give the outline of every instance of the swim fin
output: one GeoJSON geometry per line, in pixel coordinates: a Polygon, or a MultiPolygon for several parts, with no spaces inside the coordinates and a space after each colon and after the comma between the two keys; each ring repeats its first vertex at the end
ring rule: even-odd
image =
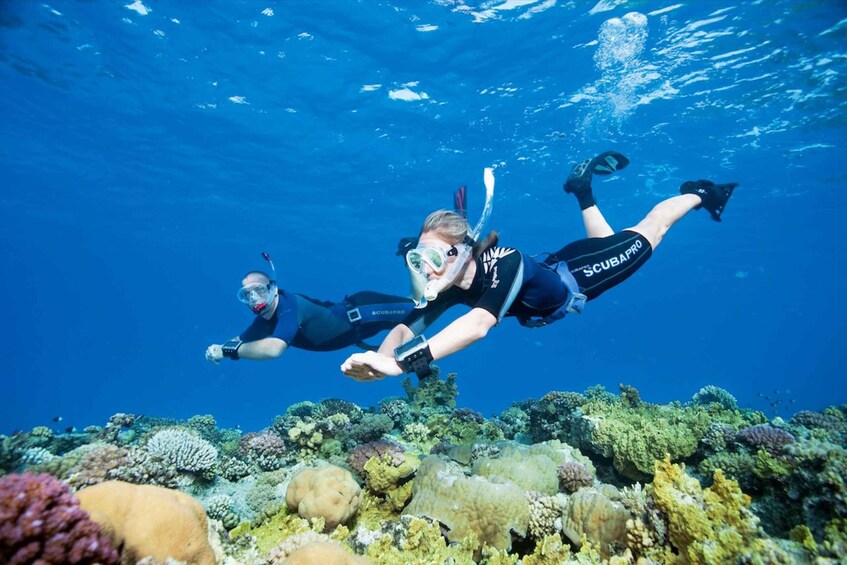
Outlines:
{"type": "Polygon", "coordinates": [[[596,156],[583,161],[575,165],[563,187],[565,192],[575,194],[582,210],[596,204],[591,191],[591,181],[593,174],[607,175],[625,168],[629,163],[629,159],[617,151],[606,151],[596,156]]]}
{"type": "Polygon", "coordinates": [[[682,184],[680,188],[680,194],[695,194],[701,198],[701,204],[695,207],[695,209],[705,208],[711,215],[714,220],[720,222],[723,211],[727,203],[738,183],[715,184],[711,181],[705,180],[700,180],[696,181],[687,181],[682,184]]]}

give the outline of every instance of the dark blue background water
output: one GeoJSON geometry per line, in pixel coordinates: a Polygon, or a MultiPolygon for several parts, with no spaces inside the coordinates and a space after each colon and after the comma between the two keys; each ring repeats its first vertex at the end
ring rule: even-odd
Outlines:
{"type": "Polygon", "coordinates": [[[719,225],[697,211],[677,225],[638,276],[589,305],[584,315],[533,331],[507,319],[482,342],[440,363],[444,370],[459,372],[460,404],[489,414],[548,391],[632,383],[649,402],[684,401],[706,383],[726,387],[745,404],[776,414],[846,402],[841,355],[846,346],[843,223],[847,209],[844,162],[847,49],[847,7],[842,1],[692,2],[561,1],[299,2],[36,2],[7,0],[0,5],[0,205],[2,328],[0,433],[28,427],[101,424],[116,411],[178,417],[212,412],[220,424],[258,430],[293,402],[339,396],[367,406],[402,391],[399,378],[366,385],[343,378],[337,367],[354,349],[319,354],[290,349],[280,361],[207,364],[204,348],[240,333],[251,313],[234,298],[244,271],[263,267],[260,251],[272,253],[284,288],[331,301],[361,289],[406,294],[409,285],[402,260],[393,255],[398,237],[415,234],[426,212],[449,204],[452,190],[468,184],[472,219],[482,210],[482,168],[494,165],[498,184],[490,227],[501,231],[501,242],[529,252],[551,251],[583,235],[577,205],[560,187],[572,163],[612,146],[631,157],[631,168],[595,186],[601,208],[616,229],[635,224],[659,199],[676,193],[681,180],[704,178],[742,183],[719,225]]]}

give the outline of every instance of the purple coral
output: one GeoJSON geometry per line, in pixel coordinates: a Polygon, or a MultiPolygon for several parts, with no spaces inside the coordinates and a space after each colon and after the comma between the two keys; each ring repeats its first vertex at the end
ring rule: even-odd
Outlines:
{"type": "Polygon", "coordinates": [[[26,473],[8,475],[0,479],[0,562],[10,565],[63,563],[84,565],[91,564],[111,565],[119,562],[119,556],[97,524],[90,519],[66,484],[47,474],[35,475],[26,473]]]}
{"type": "Polygon", "coordinates": [[[575,461],[569,461],[558,467],[558,476],[560,486],[564,492],[573,493],[581,488],[593,485],[593,478],[585,466],[575,461]]]}
{"type": "Polygon", "coordinates": [[[284,442],[282,438],[275,434],[267,431],[256,433],[249,433],[242,437],[240,441],[241,451],[246,454],[249,461],[255,464],[264,471],[271,471],[279,469],[284,465],[284,457],[286,450],[284,442]]]}
{"type": "Polygon", "coordinates": [[[349,455],[348,462],[353,469],[361,475],[364,473],[364,466],[370,458],[375,456],[380,457],[386,454],[390,454],[392,461],[392,466],[399,467],[405,460],[403,449],[395,443],[383,440],[377,440],[356,446],[349,455]]]}
{"type": "Polygon", "coordinates": [[[741,429],[735,438],[756,450],[763,449],[772,455],[777,455],[781,454],[785,446],[795,441],[794,436],[787,431],[765,424],[760,424],[741,429]]]}

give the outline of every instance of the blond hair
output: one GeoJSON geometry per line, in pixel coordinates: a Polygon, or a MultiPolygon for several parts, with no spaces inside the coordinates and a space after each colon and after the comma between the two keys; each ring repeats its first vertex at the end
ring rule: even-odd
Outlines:
{"type": "MultiPolygon", "coordinates": [[[[465,217],[453,211],[442,209],[431,213],[425,220],[419,235],[432,232],[453,245],[464,243],[470,232],[470,225],[465,217]]],[[[473,253],[474,258],[478,258],[485,249],[497,245],[499,234],[493,230],[482,242],[474,242],[473,253]]]]}

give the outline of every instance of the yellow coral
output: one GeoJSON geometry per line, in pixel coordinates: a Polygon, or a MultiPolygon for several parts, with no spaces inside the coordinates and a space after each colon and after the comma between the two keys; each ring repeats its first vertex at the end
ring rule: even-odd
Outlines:
{"type": "Polygon", "coordinates": [[[571,554],[569,546],[565,544],[559,534],[553,534],[544,537],[536,546],[532,554],[525,557],[521,560],[523,565],[554,565],[563,563],[569,558],[571,554]]]}
{"type": "Polygon", "coordinates": [[[742,492],[735,481],[726,478],[720,470],[715,470],[713,486],[702,490],[697,481],[685,473],[684,464],[674,465],[667,456],[662,462],[657,461],[655,467],[655,477],[652,487],[654,499],[658,508],[667,515],[670,541],[680,551],[678,562],[695,564],[729,563],[738,561],[743,556],[760,555],[766,547],[772,563],[789,558],[774,544],[761,535],[758,525],[758,520],[749,509],[751,498],[742,492]]]}
{"type": "Polygon", "coordinates": [[[420,465],[420,459],[410,454],[405,454],[403,463],[399,466],[394,466],[391,454],[386,453],[381,456],[374,456],[369,459],[364,466],[367,487],[376,494],[388,495],[397,488],[409,477],[413,475],[420,465]]]}

